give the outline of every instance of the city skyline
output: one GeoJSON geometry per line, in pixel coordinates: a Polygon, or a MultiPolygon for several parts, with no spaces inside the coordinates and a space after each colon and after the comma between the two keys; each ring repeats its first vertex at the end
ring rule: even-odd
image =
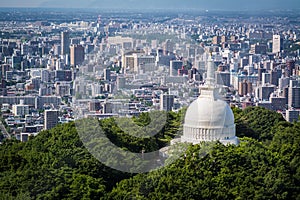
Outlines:
{"type": "Polygon", "coordinates": [[[0,152],[0,173],[1,179],[0,199],[130,199],[134,198],[153,199],[297,199],[300,193],[298,156],[300,135],[300,10],[274,9],[279,7],[272,1],[249,1],[242,6],[237,0],[230,0],[225,3],[217,0],[212,0],[201,5],[194,0],[188,2],[136,0],[127,1],[111,0],[79,2],[67,0],[60,3],[55,0],[42,4],[31,0],[17,6],[37,6],[25,8],[0,8],[0,152]],[[253,9],[259,6],[260,10],[241,10],[246,8],[253,9]],[[117,5],[114,9],[104,8],[111,5],[117,5]],[[262,10],[271,4],[273,9],[262,10]],[[226,9],[241,9],[231,11],[226,9]]]}
{"type": "Polygon", "coordinates": [[[150,0],[141,1],[137,0],[103,0],[99,1],[93,0],[88,0],[83,2],[78,0],[72,1],[71,0],[61,1],[56,0],[50,1],[45,1],[31,0],[27,1],[15,0],[5,1],[0,2],[0,7],[32,7],[55,8],[84,8],[125,9],[187,9],[210,10],[233,10],[231,11],[240,10],[268,10],[291,9],[300,9],[300,2],[297,0],[288,0],[284,1],[280,0],[270,0],[260,1],[256,0],[248,1],[230,0],[225,3],[221,0],[201,1],[203,0],[178,1],[180,0],[166,0],[162,1],[154,0],[150,1],[150,0]]]}

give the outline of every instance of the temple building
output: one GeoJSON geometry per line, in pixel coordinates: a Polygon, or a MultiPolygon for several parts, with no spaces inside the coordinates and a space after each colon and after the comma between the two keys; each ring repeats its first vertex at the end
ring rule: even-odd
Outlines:
{"type": "Polygon", "coordinates": [[[171,141],[171,145],[177,142],[185,142],[194,144],[198,144],[203,141],[219,141],[225,145],[230,144],[238,145],[239,141],[235,134],[236,133],[235,129],[234,118],[233,112],[228,104],[220,98],[219,93],[219,89],[215,81],[215,77],[214,64],[212,59],[210,55],[207,64],[207,78],[205,84],[202,86],[200,86],[200,95],[189,107],[186,113],[185,118],[183,129],[183,134],[181,138],[175,139],[171,141]]]}

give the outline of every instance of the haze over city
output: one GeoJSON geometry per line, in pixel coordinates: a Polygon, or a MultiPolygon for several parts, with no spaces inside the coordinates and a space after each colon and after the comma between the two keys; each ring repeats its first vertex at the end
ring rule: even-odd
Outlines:
{"type": "Polygon", "coordinates": [[[76,0],[67,0],[63,1],[55,0],[49,1],[30,0],[26,1],[18,0],[13,0],[9,1],[0,1],[0,7],[43,7],[54,8],[52,7],[61,8],[98,8],[121,9],[189,9],[212,10],[262,10],[295,9],[299,9],[300,3],[298,0],[266,0],[262,1],[258,0],[246,1],[242,0],[230,0],[226,1],[220,0],[212,0],[208,1],[200,0],[191,0],[187,1],[175,0],[165,0],[161,1],[157,0],[142,0],[144,1],[136,0],[103,0],[99,1],[91,0],[82,1],[76,0]]]}

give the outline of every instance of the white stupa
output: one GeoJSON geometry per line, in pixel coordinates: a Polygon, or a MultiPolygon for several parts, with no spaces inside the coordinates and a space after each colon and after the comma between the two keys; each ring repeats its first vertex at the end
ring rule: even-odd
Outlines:
{"type": "Polygon", "coordinates": [[[235,134],[235,130],[234,117],[233,113],[229,105],[219,97],[219,93],[216,83],[215,85],[214,66],[211,56],[208,58],[207,69],[207,76],[206,83],[200,87],[200,95],[189,107],[186,113],[185,118],[183,129],[183,136],[179,139],[172,141],[172,143],[181,142],[186,142],[190,143],[197,144],[203,141],[219,141],[224,144],[233,144],[237,145],[239,141],[235,134]]]}

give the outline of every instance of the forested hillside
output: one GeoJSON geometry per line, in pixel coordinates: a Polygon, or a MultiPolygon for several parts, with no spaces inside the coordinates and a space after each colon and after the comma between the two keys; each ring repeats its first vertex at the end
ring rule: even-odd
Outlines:
{"type": "MultiPolygon", "coordinates": [[[[189,146],[187,152],[182,157],[166,167],[148,173],[140,174],[126,173],[109,168],[93,157],[83,144],[82,139],[78,135],[75,123],[60,125],[48,131],[44,131],[24,144],[13,140],[6,141],[0,148],[0,199],[300,199],[300,123],[287,123],[279,114],[257,107],[242,110],[234,109],[237,127],[237,134],[240,138],[241,142],[239,146],[225,146],[219,143],[204,143],[199,145],[189,146]]],[[[167,123],[157,135],[150,138],[137,138],[131,134],[125,133],[118,127],[115,119],[106,119],[99,122],[99,126],[105,131],[106,136],[118,146],[129,151],[136,152],[157,150],[167,144],[176,134],[180,133],[183,113],[167,113],[167,123]]],[[[142,126],[150,123],[148,114],[144,114],[134,120],[138,126],[142,126]]]]}

